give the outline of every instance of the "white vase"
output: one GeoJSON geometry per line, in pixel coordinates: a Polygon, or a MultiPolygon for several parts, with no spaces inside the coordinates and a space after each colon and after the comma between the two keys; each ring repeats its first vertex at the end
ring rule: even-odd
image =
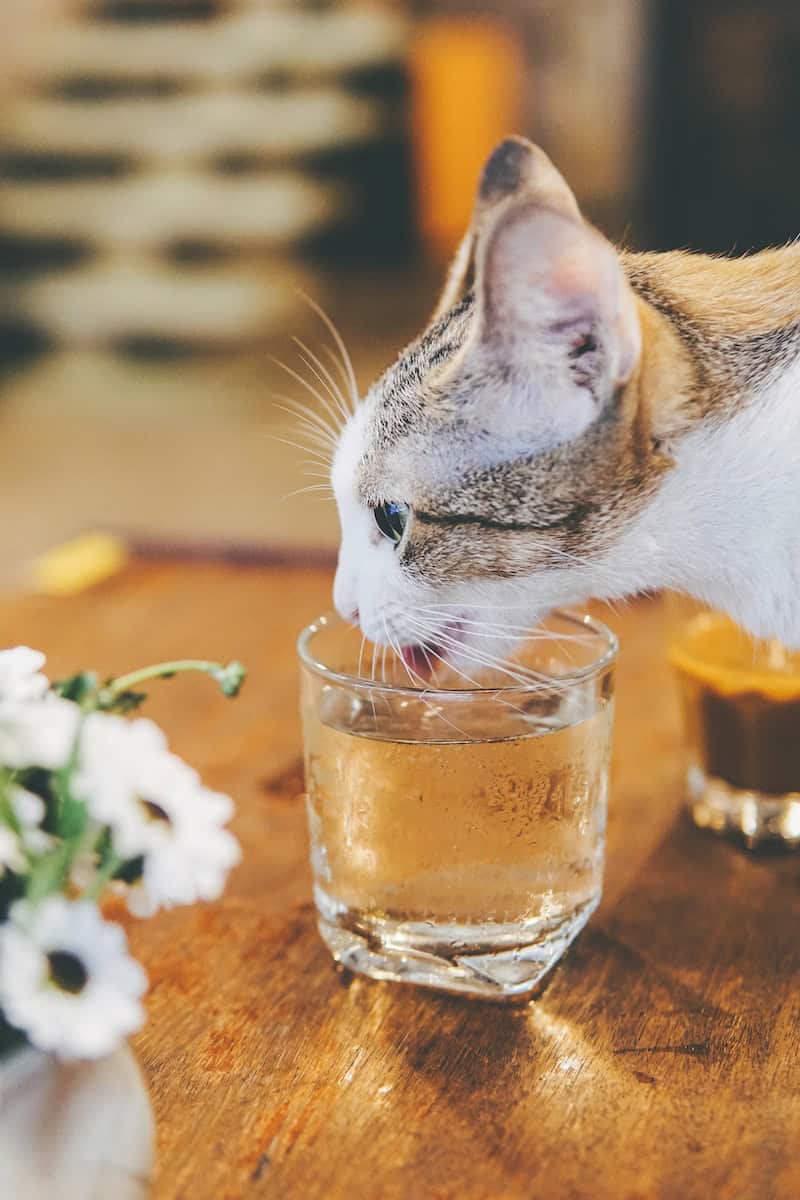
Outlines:
{"type": "Polygon", "coordinates": [[[147,1195],[154,1157],[154,1122],[148,1095],[134,1056],[126,1045],[107,1057],[96,1061],[66,1062],[27,1047],[0,1061],[0,1196],[18,1200],[140,1200],[147,1195]]]}

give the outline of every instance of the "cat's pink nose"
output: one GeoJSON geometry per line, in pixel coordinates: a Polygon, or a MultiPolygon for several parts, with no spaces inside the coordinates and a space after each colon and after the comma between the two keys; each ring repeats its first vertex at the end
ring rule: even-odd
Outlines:
{"type": "Polygon", "coordinates": [[[350,623],[357,626],[360,620],[360,613],[358,608],[356,606],[351,612],[347,619],[350,623]]]}

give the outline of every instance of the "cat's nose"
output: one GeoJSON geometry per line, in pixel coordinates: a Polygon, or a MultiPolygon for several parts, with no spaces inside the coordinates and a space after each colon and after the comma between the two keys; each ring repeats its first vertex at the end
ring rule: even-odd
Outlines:
{"type": "Polygon", "coordinates": [[[355,624],[359,623],[359,608],[355,594],[355,588],[347,579],[343,572],[337,571],[334,587],[334,605],[339,616],[345,621],[355,624]]]}

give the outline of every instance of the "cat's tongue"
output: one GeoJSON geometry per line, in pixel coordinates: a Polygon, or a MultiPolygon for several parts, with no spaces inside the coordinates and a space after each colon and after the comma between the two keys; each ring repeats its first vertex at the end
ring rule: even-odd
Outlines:
{"type": "Polygon", "coordinates": [[[433,663],[425,645],[408,645],[400,648],[400,653],[403,661],[408,669],[427,681],[431,678],[433,671],[433,663]]]}

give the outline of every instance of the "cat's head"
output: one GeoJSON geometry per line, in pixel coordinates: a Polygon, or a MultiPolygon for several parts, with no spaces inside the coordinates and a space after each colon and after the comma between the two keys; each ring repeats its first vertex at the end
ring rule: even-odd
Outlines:
{"type": "Polygon", "coordinates": [[[493,151],[481,178],[472,224],[456,256],[443,295],[430,325],[371,389],[341,434],[331,474],[343,531],[334,595],[337,609],[375,641],[409,647],[406,657],[418,667],[422,658],[413,648],[423,646],[472,674],[483,661],[505,653],[518,631],[555,604],[574,603],[593,593],[604,557],[636,511],[646,484],[650,448],[639,427],[637,381],[642,339],[637,304],[613,246],[583,220],[571,190],[541,150],[521,138],[510,138],[493,151]]]}

